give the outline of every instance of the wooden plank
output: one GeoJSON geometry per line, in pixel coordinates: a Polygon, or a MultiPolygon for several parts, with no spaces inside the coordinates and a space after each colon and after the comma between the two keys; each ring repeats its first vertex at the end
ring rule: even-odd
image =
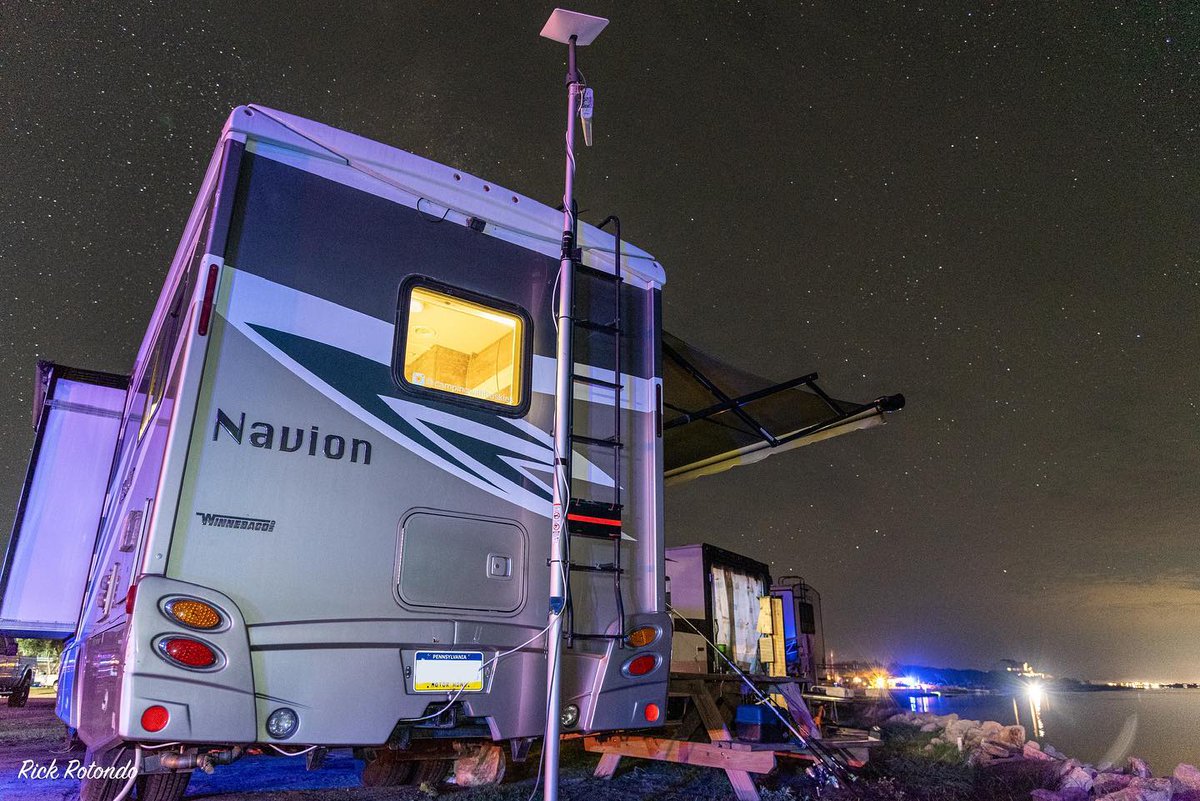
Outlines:
{"type": "Polygon", "coordinates": [[[807,704],[802,696],[800,689],[795,682],[781,682],[775,686],[777,690],[784,697],[788,710],[792,717],[799,725],[799,730],[802,735],[819,739],[822,735],[820,729],[815,722],[810,713],[807,704]]]}
{"type": "Polygon", "coordinates": [[[732,747],[736,744],[696,743],[639,735],[605,735],[585,738],[584,749],[590,752],[619,757],[625,756],[717,768],[742,774],[749,780],[748,773],[769,773],[775,766],[775,754],[770,751],[757,751],[732,747]]]}
{"type": "MultiPolygon", "coordinates": [[[[701,681],[691,683],[693,696],[697,709],[713,743],[730,742],[732,738],[706,683],[701,681]]],[[[753,780],[745,769],[726,768],[726,773],[738,801],[761,801],[753,780]]],[[[774,766],[774,754],[771,759],[774,766]]]]}
{"type": "MultiPolygon", "coordinates": [[[[614,775],[619,766],[621,759],[621,755],[616,753],[608,752],[603,752],[593,775],[597,778],[604,779],[611,779],[614,775]]],[[[585,750],[593,750],[588,748],[588,739],[594,740],[596,738],[587,738],[585,741],[585,750]]]]}

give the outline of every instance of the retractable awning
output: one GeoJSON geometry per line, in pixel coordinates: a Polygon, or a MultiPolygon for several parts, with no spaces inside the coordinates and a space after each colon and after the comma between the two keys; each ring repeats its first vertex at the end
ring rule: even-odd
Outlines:
{"type": "Polygon", "coordinates": [[[833,399],[818,386],[816,372],[780,384],[726,364],[692,347],[675,336],[663,332],[664,432],[665,483],[669,485],[720,472],[735,466],[755,463],[769,456],[843,434],[881,424],[885,414],[903,408],[904,395],[886,395],[866,404],[833,399]]]}

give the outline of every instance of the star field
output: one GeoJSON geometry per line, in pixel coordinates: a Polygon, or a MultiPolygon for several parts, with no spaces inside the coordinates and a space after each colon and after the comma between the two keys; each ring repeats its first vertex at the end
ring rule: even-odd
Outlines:
{"type": "MultiPolygon", "coordinates": [[[[840,655],[984,668],[1003,657],[1031,660],[1062,676],[1200,679],[1200,371],[1200,168],[1200,9],[1191,4],[1072,5],[695,3],[667,6],[584,2],[575,7],[613,20],[580,64],[596,92],[596,147],[580,154],[579,203],[588,220],[619,212],[629,238],[657,255],[666,269],[665,327],[721,358],[777,380],[817,370],[830,393],[858,401],[904,391],[909,407],[884,428],[845,437],[668,491],[668,543],[709,541],[803,575],[822,592],[829,645],[840,655]]],[[[0,437],[9,456],[0,467],[0,519],[11,520],[28,449],[33,364],[38,357],[101,370],[128,370],[221,124],[232,106],[251,101],[308,116],[473,172],[553,204],[561,190],[561,53],[536,35],[552,4],[351,3],[312,7],[273,3],[13,4],[0,6],[0,148],[5,172],[0,207],[0,437]]]]}

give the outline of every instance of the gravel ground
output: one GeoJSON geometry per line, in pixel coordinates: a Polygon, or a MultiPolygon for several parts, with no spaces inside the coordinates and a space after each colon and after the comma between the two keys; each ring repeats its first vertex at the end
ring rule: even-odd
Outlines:
{"type": "MultiPolygon", "coordinates": [[[[219,768],[211,775],[195,772],[185,797],[218,801],[372,801],[395,800],[426,801],[431,797],[444,796],[450,801],[522,801],[542,794],[531,777],[496,787],[459,789],[450,784],[425,792],[417,788],[360,788],[361,764],[346,750],[332,751],[320,771],[307,772],[303,759],[261,756],[245,758],[232,765],[219,768]]],[[[724,801],[733,797],[725,777],[721,771],[626,759],[619,774],[611,781],[596,780],[590,775],[597,758],[582,751],[577,743],[565,743],[560,794],[563,801],[632,801],[652,798],[658,801],[724,801]]],[[[65,752],[65,728],[54,716],[54,698],[46,691],[35,690],[26,708],[16,709],[0,704],[0,801],[76,801],[79,781],[64,778],[36,780],[20,778],[19,772],[26,759],[46,766],[56,759],[61,772],[71,759],[82,760],[82,751],[65,752]]],[[[765,801],[774,793],[766,792],[765,801]]]]}

